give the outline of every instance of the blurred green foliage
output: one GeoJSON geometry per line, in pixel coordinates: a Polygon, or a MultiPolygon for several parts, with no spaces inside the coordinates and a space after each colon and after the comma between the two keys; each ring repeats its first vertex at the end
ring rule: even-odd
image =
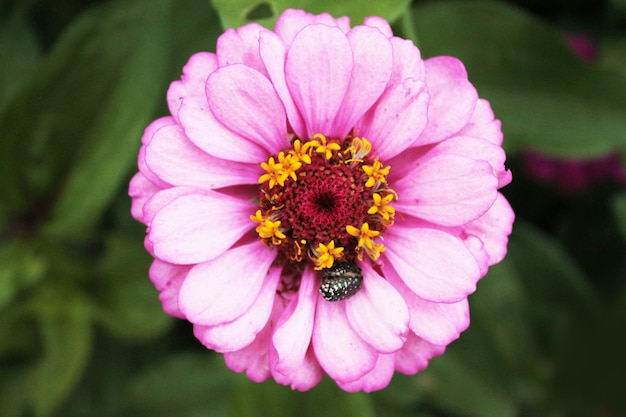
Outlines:
{"type": "Polygon", "coordinates": [[[525,175],[520,153],[530,148],[557,156],[593,157],[614,151],[626,156],[626,3],[622,0],[601,2],[461,1],[213,0],[133,0],[121,1],[55,0],[28,2],[0,0],[0,341],[0,416],[149,416],[413,416],[432,417],[617,416],[626,409],[624,388],[626,333],[626,191],[610,184],[568,196],[525,175]],[[127,183],[134,171],[143,128],[154,118],[166,114],[165,93],[169,82],[178,78],[189,55],[199,50],[213,50],[223,27],[238,26],[254,19],[270,27],[278,14],[287,6],[351,17],[354,25],[373,13],[393,21],[395,33],[416,40],[425,56],[448,54],[461,57],[481,95],[490,100],[505,132],[505,144],[515,180],[504,190],[518,216],[507,259],[490,270],[471,299],[472,325],[444,356],[434,359],[428,369],[413,377],[397,375],[387,389],[371,394],[345,394],[328,379],[306,394],[270,382],[256,384],[226,369],[221,356],[204,350],[192,337],[189,325],[166,317],[146,273],[151,260],[141,245],[145,229],[130,218],[127,183]],[[600,49],[600,61],[585,64],[568,49],[562,32],[577,31],[591,35],[600,49]]]}

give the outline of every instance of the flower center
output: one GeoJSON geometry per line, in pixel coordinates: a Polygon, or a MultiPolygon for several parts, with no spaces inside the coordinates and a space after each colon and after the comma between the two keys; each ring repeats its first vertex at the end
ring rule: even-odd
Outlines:
{"type": "MultiPolygon", "coordinates": [[[[256,231],[265,244],[278,250],[277,262],[286,266],[291,270],[303,270],[309,262],[316,270],[332,268],[336,261],[349,262],[362,259],[366,254],[374,263],[385,249],[381,241],[383,232],[394,223],[395,210],[389,205],[398,195],[386,184],[390,167],[386,167],[376,158],[370,157],[371,145],[367,139],[349,136],[343,139],[327,138],[319,133],[305,143],[294,136],[291,147],[271,157],[260,165],[266,173],[260,176],[259,209],[250,218],[257,223],[256,231]]],[[[297,287],[297,283],[290,283],[289,288],[297,287]]]]}

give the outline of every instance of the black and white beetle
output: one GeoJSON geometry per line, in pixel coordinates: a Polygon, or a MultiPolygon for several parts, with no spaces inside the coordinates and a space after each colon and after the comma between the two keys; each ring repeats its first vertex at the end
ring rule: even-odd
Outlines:
{"type": "Polygon", "coordinates": [[[321,275],[321,279],[320,292],[325,300],[333,302],[347,299],[357,293],[362,286],[363,278],[361,270],[354,262],[342,261],[336,263],[330,268],[322,270],[321,275]]]}

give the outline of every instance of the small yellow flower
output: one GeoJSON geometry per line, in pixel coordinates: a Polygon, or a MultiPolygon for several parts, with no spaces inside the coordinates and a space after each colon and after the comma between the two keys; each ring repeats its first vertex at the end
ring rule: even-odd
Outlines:
{"type": "Polygon", "coordinates": [[[359,239],[357,247],[365,247],[371,249],[374,247],[374,242],[371,240],[380,234],[380,231],[370,230],[368,222],[362,224],[360,229],[351,225],[346,225],[346,230],[350,235],[358,238],[359,239]]]}
{"type": "Polygon", "coordinates": [[[278,156],[279,162],[283,168],[282,174],[278,180],[279,185],[284,187],[284,182],[289,176],[295,181],[297,180],[296,171],[302,166],[302,162],[291,154],[284,155],[286,154],[284,152],[280,152],[278,156]]]}
{"type": "Polygon", "coordinates": [[[335,259],[341,258],[344,247],[339,247],[335,248],[334,240],[330,240],[332,241],[327,245],[320,243],[316,249],[315,248],[315,253],[318,254],[317,258],[313,259],[315,263],[315,269],[320,270],[326,268],[330,268],[333,266],[335,259]]]}
{"type": "Polygon", "coordinates": [[[333,151],[339,151],[342,147],[337,143],[333,143],[327,144],[327,138],[323,135],[318,133],[313,136],[313,140],[309,142],[317,148],[314,150],[318,153],[325,155],[326,159],[331,159],[332,157],[333,151]],[[319,142],[314,139],[319,139],[319,142]]]}
{"type": "Polygon", "coordinates": [[[388,204],[394,199],[395,195],[393,194],[389,194],[383,197],[378,193],[373,193],[373,199],[374,205],[368,209],[368,214],[372,215],[377,213],[381,216],[386,220],[394,219],[395,214],[395,209],[388,204]]]}
{"type": "Polygon", "coordinates": [[[291,155],[297,160],[310,165],[311,161],[310,150],[313,145],[312,141],[307,142],[304,144],[298,139],[293,142],[293,149],[289,151],[290,155],[291,155]]]}
{"type": "Polygon", "coordinates": [[[265,220],[262,214],[261,210],[257,210],[255,214],[256,215],[250,215],[250,219],[253,221],[260,223],[261,223],[265,220]]]}
{"type": "Polygon", "coordinates": [[[251,220],[260,223],[256,228],[256,231],[262,239],[272,239],[272,243],[276,245],[280,244],[280,240],[287,238],[280,230],[281,221],[277,220],[273,221],[269,218],[263,217],[261,210],[257,210],[255,214],[250,216],[251,220]]]}
{"type": "Polygon", "coordinates": [[[386,183],[386,177],[389,173],[390,167],[383,167],[381,162],[377,158],[372,165],[363,165],[362,167],[363,171],[368,175],[368,179],[365,185],[367,187],[372,187],[378,182],[382,183],[386,183]]]}
{"type": "MultiPolygon", "coordinates": [[[[259,181],[258,179],[259,184],[269,181],[269,189],[273,188],[277,183],[281,184],[280,183],[284,171],[283,166],[280,162],[275,162],[274,158],[270,157],[267,163],[265,162],[261,163],[261,167],[267,172],[259,177],[259,181]]],[[[284,178],[282,181],[284,182],[284,178]]]]}

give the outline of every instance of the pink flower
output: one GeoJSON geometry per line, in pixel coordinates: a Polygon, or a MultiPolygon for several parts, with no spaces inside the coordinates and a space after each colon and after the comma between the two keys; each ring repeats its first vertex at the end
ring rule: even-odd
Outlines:
{"type": "Polygon", "coordinates": [[[156,258],[149,273],[167,313],[193,322],[195,336],[207,347],[223,353],[227,366],[257,382],[272,377],[278,382],[303,391],[315,386],[326,373],[347,391],[384,389],[396,371],[411,375],[421,370],[469,325],[468,296],[489,267],[504,257],[514,216],[508,202],[497,190],[512,180],[506,168],[500,126],[487,101],[478,98],[461,62],[448,56],[422,60],[414,43],[393,36],[389,24],[381,18],[367,18],[362,26],[350,27],[348,19],[288,10],[279,17],[274,32],[252,23],[236,30],[228,29],[217,41],[217,52],[192,55],[180,80],[172,83],[167,95],[171,116],[155,120],[145,131],[136,174],[130,183],[133,216],[148,226],[145,247],[156,258]]]}
{"type": "Polygon", "coordinates": [[[566,40],[568,44],[572,51],[582,59],[586,61],[591,62],[597,61],[599,55],[597,47],[593,40],[587,36],[582,34],[570,33],[566,35],[566,40]]]}
{"type": "Polygon", "coordinates": [[[531,177],[540,182],[553,185],[563,194],[575,194],[604,183],[612,183],[622,186],[626,186],[626,170],[619,155],[615,153],[611,153],[604,156],[588,159],[551,157],[535,151],[527,151],[522,154],[526,170],[531,177]]]}

